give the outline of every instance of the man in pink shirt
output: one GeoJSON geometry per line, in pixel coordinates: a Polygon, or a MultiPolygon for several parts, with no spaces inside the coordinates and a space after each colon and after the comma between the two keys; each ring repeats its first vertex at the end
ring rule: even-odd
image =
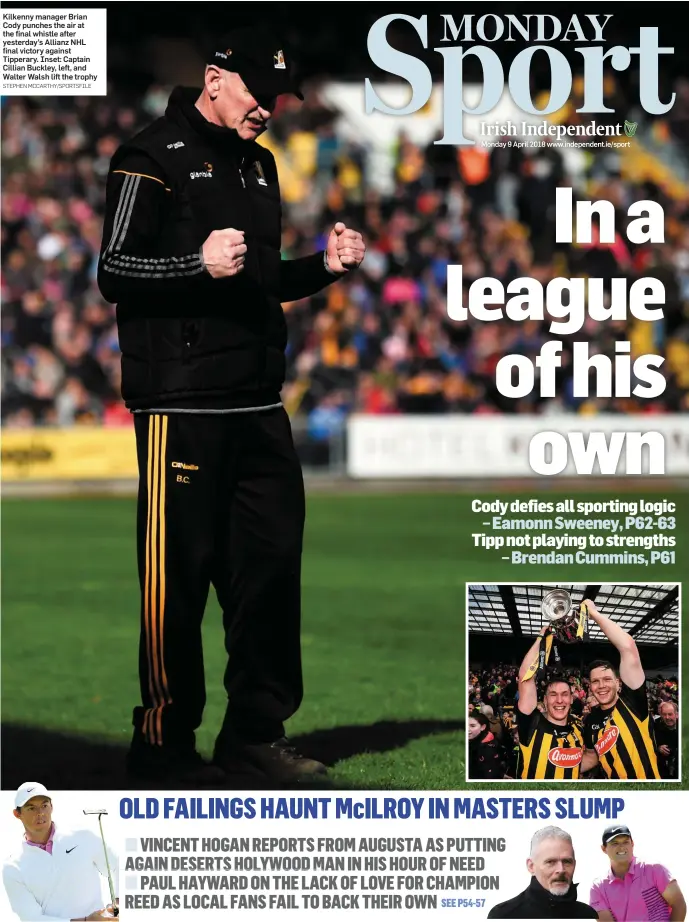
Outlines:
{"type": "Polygon", "coordinates": [[[678,883],[667,868],[660,864],[647,864],[633,857],[634,844],[628,826],[618,824],[606,828],[602,840],[602,851],[610,858],[611,868],[607,877],[594,881],[588,903],[597,911],[600,922],[664,922],[668,920],[684,920],[686,916],[686,904],[678,883]]]}

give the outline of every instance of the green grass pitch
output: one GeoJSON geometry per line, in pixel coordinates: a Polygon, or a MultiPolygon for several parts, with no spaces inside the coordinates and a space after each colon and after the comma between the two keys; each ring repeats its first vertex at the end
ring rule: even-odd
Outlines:
{"type": "MultiPolygon", "coordinates": [[[[675,582],[685,577],[689,556],[689,493],[668,495],[679,503],[676,566],[640,568],[513,567],[497,553],[475,548],[470,536],[481,518],[470,513],[470,492],[381,493],[352,492],[339,494],[314,493],[309,496],[303,578],[304,592],[303,643],[305,682],[305,702],[287,729],[305,751],[330,757],[332,785],[339,788],[453,790],[463,787],[465,694],[464,602],[466,581],[675,582]]],[[[135,503],[131,498],[7,499],[3,504],[2,716],[5,735],[3,788],[27,779],[15,777],[33,740],[44,764],[50,765],[51,749],[68,765],[70,745],[81,756],[73,763],[73,787],[116,787],[118,778],[96,761],[119,761],[129,741],[131,708],[138,698],[137,659],[139,608],[134,545],[135,503]]],[[[225,707],[221,681],[225,660],[219,608],[212,593],[204,623],[208,701],[198,747],[208,755],[225,707]]],[[[489,497],[538,496],[535,492],[497,491],[489,497]]],[[[685,719],[684,776],[687,780],[687,724],[685,719]]],[[[541,498],[562,498],[548,491],[541,498]]]]}

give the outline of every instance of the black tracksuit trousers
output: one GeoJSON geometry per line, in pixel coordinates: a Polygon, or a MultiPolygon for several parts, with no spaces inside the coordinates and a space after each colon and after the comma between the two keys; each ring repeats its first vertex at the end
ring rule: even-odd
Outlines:
{"type": "Polygon", "coordinates": [[[149,744],[184,750],[193,747],[206,702],[201,626],[210,586],[214,585],[222,611],[228,661],[224,681],[229,702],[216,749],[236,738],[250,742],[272,741],[284,734],[283,722],[297,710],[302,698],[300,639],[300,572],[305,506],[301,467],[294,448],[289,420],[283,407],[256,412],[136,414],[135,423],[140,478],[138,508],[138,560],[142,599],[139,668],[143,707],[134,709],[135,739],[141,733],[149,744]]]}

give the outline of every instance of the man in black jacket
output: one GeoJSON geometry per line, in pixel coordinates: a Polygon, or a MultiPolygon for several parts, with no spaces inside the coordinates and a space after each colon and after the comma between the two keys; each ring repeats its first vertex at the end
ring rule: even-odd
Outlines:
{"type": "Polygon", "coordinates": [[[678,727],[678,712],[677,705],[672,701],[661,701],[658,707],[658,717],[652,722],[657,746],[659,767],[662,779],[678,779],[679,734],[678,727]]]}
{"type": "Polygon", "coordinates": [[[558,827],[548,826],[536,832],[531,841],[530,856],[527,860],[527,868],[532,876],[530,884],[524,891],[513,898],[497,905],[488,914],[488,919],[562,919],[597,918],[597,913],[590,905],[577,901],[577,886],[573,881],[576,864],[572,840],[568,833],[558,827]]]}
{"type": "Polygon", "coordinates": [[[360,265],[364,255],[362,236],[339,222],[331,231],[325,251],[290,261],[281,260],[281,204],[275,158],[255,140],[265,130],[279,93],[299,93],[286,49],[266,31],[244,29],[218,42],[208,55],[203,90],[175,88],[164,116],[119,148],[111,161],[98,278],[103,297],[116,304],[122,363],[122,395],[134,415],[139,467],[138,556],[142,598],[139,666],[142,702],[134,711],[128,766],[131,776],[182,786],[223,785],[229,773],[248,769],[278,784],[307,780],[326,768],[296,753],[284,737],[284,722],[298,709],[302,696],[300,644],[300,575],[304,511],[303,479],[280,393],[285,371],[286,324],[280,303],[309,296],[360,265]],[[201,623],[211,583],[215,587],[223,613],[228,663],[224,680],[229,702],[210,766],[196,753],[195,736],[205,705],[201,623]]]}

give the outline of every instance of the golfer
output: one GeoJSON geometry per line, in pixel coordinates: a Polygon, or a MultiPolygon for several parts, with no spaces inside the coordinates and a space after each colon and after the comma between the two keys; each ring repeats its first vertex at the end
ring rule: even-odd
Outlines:
{"type": "Polygon", "coordinates": [[[164,116],[119,148],[111,162],[98,278],[103,297],[117,305],[123,399],[134,415],[140,478],[138,509],[138,556],[141,593],[140,684],[142,703],[133,710],[134,730],[128,760],[129,775],[159,785],[183,787],[227,787],[228,773],[247,772],[279,784],[306,781],[325,771],[323,764],[297,754],[285,738],[285,721],[297,711],[303,695],[300,644],[300,575],[305,506],[302,474],[280,393],[285,377],[286,323],[281,303],[306,298],[357,268],[365,257],[362,236],[339,221],[328,231],[324,250],[292,260],[281,260],[281,202],[275,159],[256,139],[266,130],[280,93],[300,96],[288,49],[264,26],[238,30],[215,43],[207,54],[202,89],[175,88],[164,116]],[[223,677],[228,707],[215,745],[214,765],[207,765],[195,751],[195,732],[201,723],[206,699],[201,624],[211,584],[222,608],[228,664],[223,677]]]}
{"type": "Polygon", "coordinates": [[[494,907],[488,914],[488,918],[527,919],[562,919],[597,918],[597,912],[590,906],[577,900],[577,885],[573,883],[576,862],[572,840],[567,832],[558,827],[548,826],[537,831],[531,841],[530,854],[526,864],[531,877],[530,885],[517,896],[494,907]]]}
{"type": "MultiPolygon", "coordinates": [[[[82,920],[111,920],[115,918],[112,905],[103,906],[102,886],[108,878],[103,843],[99,835],[88,830],[66,831],[52,821],[53,808],[51,795],[41,783],[25,781],[16,792],[14,815],[22,824],[24,831],[23,837],[16,850],[3,864],[3,881],[12,911],[24,922],[78,922],[82,920]]],[[[109,850],[109,862],[114,884],[117,891],[117,860],[109,850]]]]}
{"type": "Polygon", "coordinates": [[[610,871],[606,878],[596,881],[592,886],[590,898],[591,905],[597,910],[599,920],[606,922],[635,922],[639,920],[684,920],[686,916],[686,903],[678,883],[668,869],[660,864],[647,864],[634,857],[634,843],[629,828],[624,825],[613,825],[604,830],[601,848],[610,861],[610,871]]]}

